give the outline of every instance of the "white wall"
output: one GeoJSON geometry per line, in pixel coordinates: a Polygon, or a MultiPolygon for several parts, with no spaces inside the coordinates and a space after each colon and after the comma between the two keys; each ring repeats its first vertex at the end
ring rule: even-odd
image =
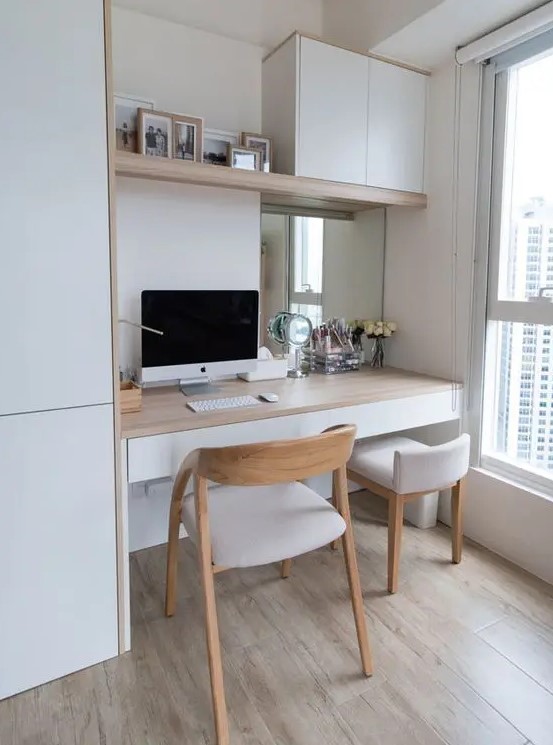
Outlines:
{"type": "MultiPolygon", "coordinates": [[[[138,322],[140,315],[140,293],[142,289],[258,289],[260,265],[260,212],[259,195],[232,191],[117,178],[117,231],[119,316],[138,322]]],[[[261,48],[115,7],[113,14],[114,89],[118,92],[152,99],[160,110],[204,116],[208,127],[233,130],[259,131],[261,115],[261,48]]],[[[133,550],[165,541],[169,498],[168,484],[154,486],[147,495],[143,486],[135,485],[129,496],[129,546],[133,550]]],[[[120,326],[120,363],[122,367],[135,366],[139,358],[140,332],[126,326],[120,326]]]]}
{"type": "MultiPolygon", "coordinates": [[[[260,205],[259,194],[119,178],[117,184],[118,287],[120,317],[135,321],[140,320],[140,292],[144,289],[259,289],[260,255],[260,205]]],[[[123,324],[120,328],[120,364],[124,367],[137,364],[140,356],[140,332],[123,324]]]]}
{"type": "Polygon", "coordinates": [[[251,43],[269,49],[280,43],[295,30],[320,36],[322,32],[323,0],[250,0],[171,0],[115,0],[116,5],[195,28],[251,43]]]}
{"type": "MultiPolygon", "coordinates": [[[[430,205],[426,211],[389,210],[388,218],[385,291],[385,316],[399,322],[399,332],[388,347],[388,362],[398,366],[468,382],[470,367],[470,322],[474,249],[473,235],[477,169],[479,76],[477,66],[463,67],[461,87],[461,144],[458,189],[459,208],[457,220],[458,247],[456,293],[457,341],[454,348],[452,333],[453,322],[453,218],[455,65],[451,62],[433,73],[430,84],[427,141],[426,185],[430,205]],[[453,364],[453,348],[456,352],[456,365],[453,364]]],[[[513,485],[482,470],[471,469],[467,483],[466,534],[481,543],[548,581],[553,583],[553,502],[545,497],[513,485]]],[[[425,441],[432,443],[449,439],[457,434],[455,427],[443,427],[440,431],[420,433],[425,441]]],[[[479,393],[468,388],[465,399],[468,406],[472,406],[479,393]]],[[[440,518],[448,522],[448,504],[441,502],[440,518]]]]}
{"type": "Polygon", "coordinates": [[[258,132],[261,121],[261,62],[263,50],[259,47],[120,8],[113,8],[113,60],[115,92],[143,97],[154,101],[159,110],[205,117],[205,126],[210,128],[258,132]]]}

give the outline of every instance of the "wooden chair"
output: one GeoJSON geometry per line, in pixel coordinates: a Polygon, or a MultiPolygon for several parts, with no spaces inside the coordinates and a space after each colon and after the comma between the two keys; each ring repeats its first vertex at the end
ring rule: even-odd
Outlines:
{"type": "Polygon", "coordinates": [[[349,480],[388,500],[388,592],[397,593],[404,504],[441,489],[452,488],[452,563],[460,563],[462,555],[462,518],[464,487],[464,480],[469,464],[470,436],[465,434],[450,443],[431,447],[404,437],[393,437],[379,439],[356,445],[347,467],[347,476],[349,480]]]}
{"type": "Polygon", "coordinates": [[[356,429],[353,425],[343,425],[309,438],[193,451],[182,463],[174,484],[170,512],[167,563],[166,616],[175,614],[179,525],[181,521],[198,548],[204,598],[207,646],[217,745],[228,745],[229,735],[215,597],[214,575],[226,569],[282,562],[282,577],[289,575],[290,558],[321,547],[341,536],[363,671],[369,677],[373,672],[350,516],[346,476],[346,464],[352,452],[356,429]],[[336,509],[300,481],[332,470],[336,509]],[[187,482],[194,476],[194,494],[185,497],[187,482]],[[208,490],[208,480],[223,485],[208,490]]]}

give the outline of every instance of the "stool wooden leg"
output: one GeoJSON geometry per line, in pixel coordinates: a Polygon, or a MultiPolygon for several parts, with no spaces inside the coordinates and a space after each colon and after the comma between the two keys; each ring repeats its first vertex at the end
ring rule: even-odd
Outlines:
{"type": "Polygon", "coordinates": [[[197,479],[195,500],[196,504],[196,522],[199,540],[199,553],[200,569],[204,599],[207,646],[217,745],[229,745],[229,730],[224,688],[221,651],[217,617],[214,578],[212,567],[211,542],[207,511],[207,482],[203,479],[197,479]]]}
{"type": "Polygon", "coordinates": [[[286,559],[281,562],[281,577],[282,579],[286,579],[290,576],[292,561],[292,559],[286,559]]]}
{"type": "Polygon", "coordinates": [[[372,661],[369,641],[367,631],[362,592],[358,569],[353,532],[351,521],[347,488],[346,469],[343,467],[333,473],[333,480],[337,497],[338,510],[346,522],[346,529],[342,537],[344,557],[348,579],[362,665],[363,672],[368,676],[372,676],[372,661]]]}
{"type": "Polygon", "coordinates": [[[463,508],[465,479],[460,479],[452,488],[452,562],[456,564],[461,563],[463,540],[463,508]]]}
{"type": "Polygon", "coordinates": [[[403,514],[404,502],[402,496],[396,494],[389,497],[388,522],[388,591],[391,593],[396,593],[398,588],[398,579],[403,522],[403,514]]]}
{"type": "Polygon", "coordinates": [[[177,580],[179,535],[180,521],[181,505],[179,501],[175,500],[171,502],[170,512],[167,557],[166,583],[165,615],[168,617],[175,615],[176,605],[177,580]]]}

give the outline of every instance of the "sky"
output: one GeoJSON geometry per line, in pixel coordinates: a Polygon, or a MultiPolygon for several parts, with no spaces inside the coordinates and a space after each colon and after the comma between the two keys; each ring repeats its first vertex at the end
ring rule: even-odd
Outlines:
{"type": "Polygon", "coordinates": [[[533,197],[543,197],[546,201],[553,202],[553,53],[548,56],[520,67],[516,73],[511,73],[511,86],[510,93],[518,93],[510,98],[508,137],[513,134],[515,138],[513,182],[513,207],[520,206],[533,197]]]}

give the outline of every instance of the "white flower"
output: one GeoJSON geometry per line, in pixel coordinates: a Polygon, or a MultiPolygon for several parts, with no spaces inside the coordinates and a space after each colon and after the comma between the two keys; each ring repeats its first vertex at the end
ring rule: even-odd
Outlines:
{"type": "Polygon", "coordinates": [[[397,329],[397,323],[395,322],[388,322],[388,324],[387,324],[389,329],[392,333],[396,331],[397,329]]]}
{"type": "Polygon", "coordinates": [[[370,336],[374,333],[375,325],[373,322],[367,321],[364,326],[365,330],[365,333],[370,336]]]}
{"type": "Polygon", "coordinates": [[[377,325],[376,324],[374,331],[374,335],[376,336],[380,336],[384,334],[383,328],[377,325]]]}
{"type": "Polygon", "coordinates": [[[384,335],[385,337],[389,337],[392,335],[392,331],[386,326],[384,329],[384,335]]]}

